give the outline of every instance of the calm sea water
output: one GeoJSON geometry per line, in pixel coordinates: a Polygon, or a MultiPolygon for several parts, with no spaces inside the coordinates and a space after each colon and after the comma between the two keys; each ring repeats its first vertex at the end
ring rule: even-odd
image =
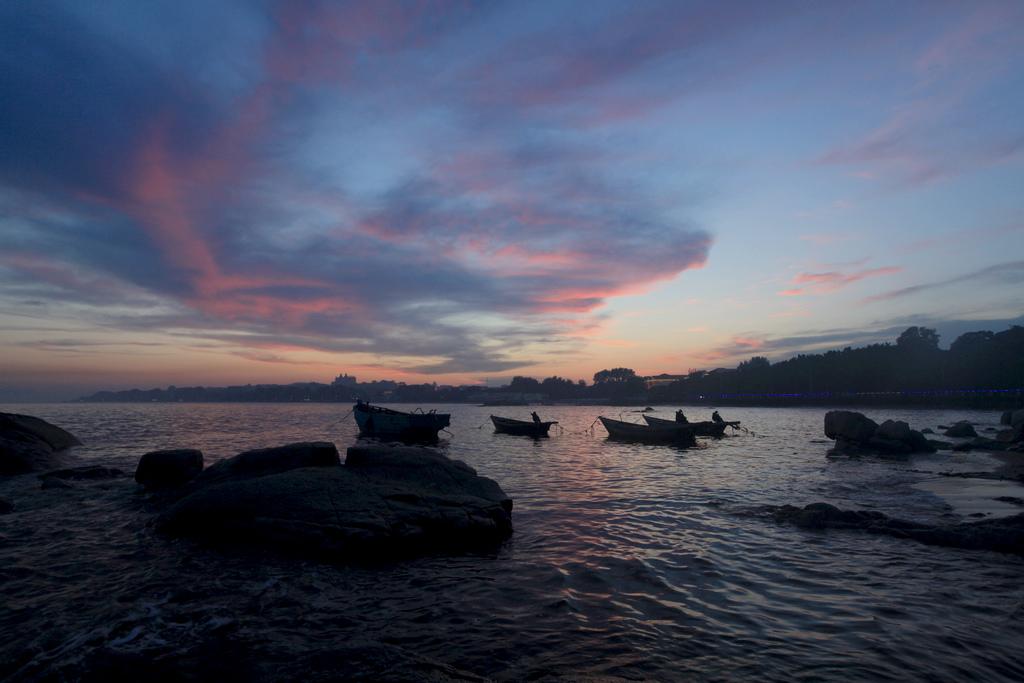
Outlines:
{"type": "MultiPolygon", "coordinates": [[[[373,567],[334,566],[245,550],[228,550],[160,538],[145,525],[151,515],[131,477],[42,492],[34,475],[0,480],[0,494],[16,502],[16,512],[0,516],[0,679],[60,678],[99,647],[125,654],[181,650],[202,643],[261,642],[285,659],[358,637],[384,641],[499,681],[533,680],[546,674],[592,674],[653,681],[878,681],[1024,681],[1024,560],[1014,555],[933,547],[857,532],[810,532],[777,524],[756,513],[758,505],[827,503],[920,521],[956,521],[957,515],[943,500],[913,486],[933,472],[982,470],[993,464],[983,454],[934,454],[903,462],[830,457],[822,428],[825,409],[721,409],[726,420],[741,420],[744,431],[690,450],[609,442],[596,418],[600,414],[639,421],[639,414],[608,407],[536,407],[542,418],[561,421],[544,441],[492,433],[488,414],[527,418],[532,407],[423,406],[452,414],[451,434],[439,448],[497,481],[515,501],[513,540],[491,554],[432,558],[373,567]]],[[[133,471],[143,452],[185,446],[203,450],[207,463],[250,449],[308,440],[332,440],[342,452],[357,439],[348,406],[241,404],[47,404],[0,406],[0,411],[35,415],[70,430],[87,444],[74,453],[78,464],[97,463],[133,471]]],[[[968,418],[983,428],[997,426],[999,415],[988,411],[864,410],[875,420],[903,419],[919,430],[968,418]]],[[[668,418],[675,410],[666,406],[654,413],[668,418]]],[[[691,407],[690,419],[708,417],[691,407]]]]}

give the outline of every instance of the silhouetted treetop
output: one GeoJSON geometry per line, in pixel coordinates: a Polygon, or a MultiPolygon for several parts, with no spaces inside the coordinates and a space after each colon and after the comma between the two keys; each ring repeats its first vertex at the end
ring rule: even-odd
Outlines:
{"type": "Polygon", "coordinates": [[[939,350],[939,335],[935,329],[931,328],[913,326],[904,331],[896,340],[896,344],[897,348],[914,353],[937,351],[939,350]]]}
{"type": "Polygon", "coordinates": [[[770,367],[771,363],[765,356],[754,356],[748,361],[742,361],[736,369],[740,371],[751,371],[770,367]]]}

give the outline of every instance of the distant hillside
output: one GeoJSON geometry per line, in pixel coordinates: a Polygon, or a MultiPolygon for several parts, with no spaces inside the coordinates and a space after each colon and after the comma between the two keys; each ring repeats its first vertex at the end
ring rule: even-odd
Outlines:
{"type": "Polygon", "coordinates": [[[252,385],[218,388],[196,387],[100,392],[78,400],[87,402],[351,402],[356,400],[418,402],[479,402],[488,394],[510,392],[544,396],[551,400],[628,403],[646,403],[742,405],[942,405],[1002,409],[1024,407],[1024,327],[1013,326],[1002,332],[972,332],[959,336],[946,351],[939,348],[936,330],[911,326],[893,344],[887,343],[799,356],[773,364],[766,358],[755,356],[732,370],[698,371],[669,382],[664,374],[648,384],[627,367],[599,371],[590,386],[554,376],[543,380],[516,376],[508,387],[487,389],[480,387],[439,387],[435,384],[408,385],[389,381],[323,384],[314,382],[283,385],[252,385]]]}

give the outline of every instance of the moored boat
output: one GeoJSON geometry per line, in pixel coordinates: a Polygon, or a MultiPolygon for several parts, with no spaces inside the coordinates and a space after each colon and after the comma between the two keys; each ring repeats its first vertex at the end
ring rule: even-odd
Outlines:
{"type": "Polygon", "coordinates": [[[674,422],[668,425],[653,425],[627,422],[599,416],[600,421],[608,432],[609,438],[647,443],[673,444],[683,446],[692,446],[697,444],[693,430],[687,424],[674,422]]]}
{"type": "Polygon", "coordinates": [[[519,420],[491,415],[490,418],[497,433],[501,433],[517,435],[524,435],[537,437],[548,436],[550,426],[559,422],[555,421],[544,421],[540,422],[519,420]]]}
{"type": "Polygon", "coordinates": [[[738,428],[740,421],[719,422],[715,421],[689,422],[683,423],[672,420],[645,415],[642,415],[648,424],[653,426],[676,425],[688,426],[693,429],[695,435],[700,436],[720,437],[724,434],[726,427],[738,428]]]}
{"type": "Polygon", "coordinates": [[[353,414],[361,434],[369,436],[387,436],[409,441],[437,441],[439,431],[450,425],[450,414],[440,414],[433,410],[426,412],[403,412],[358,401],[353,408],[353,414]]]}

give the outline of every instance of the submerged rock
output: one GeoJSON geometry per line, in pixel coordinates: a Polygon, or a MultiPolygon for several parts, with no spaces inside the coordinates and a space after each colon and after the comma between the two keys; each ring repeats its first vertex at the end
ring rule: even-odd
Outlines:
{"type": "Polygon", "coordinates": [[[369,555],[381,557],[403,556],[494,547],[512,534],[511,514],[512,502],[495,481],[479,476],[470,466],[423,447],[350,447],[344,467],[337,464],[337,451],[332,444],[293,444],[277,452],[308,453],[296,461],[308,464],[282,469],[287,463],[270,452],[276,449],[245,453],[210,467],[186,487],[189,492],[157,518],[156,528],[167,535],[197,537],[259,545],[319,556],[338,561],[361,561],[369,555]],[[309,457],[322,465],[308,466],[309,457]],[[325,451],[334,451],[334,464],[325,451]]]}
{"type": "Polygon", "coordinates": [[[116,468],[110,468],[103,466],[83,466],[49,471],[38,475],[39,478],[44,480],[48,478],[53,477],[60,479],[102,479],[119,477],[125,473],[121,470],[116,468]]]}
{"type": "Polygon", "coordinates": [[[884,534],[902,538],[908,538],[931,545],[1003,552],[1024,555],[1024,514],[994,519],[940,526],[905,521],[889,517],[878,512],[842,510],[828,503],[814,503],[801,508],[789,505],[777,506],[767,506],[762,509],[780,523],[789,523],[804,529],[855,529],[877,534],[884,534]]]}
{"type": "Polygon", "coordinates": [[[76,488],[74,485],[58,477],[47,477],[42,480],[41,488],[42,490],[57,489],[72,489],[76,488]]]}
{"type": "Polygon", "coordinates": [[[68,432],[39,418],[23,415],[7,413],[0,413],[0,475],[14,475],[56,468],[65,463],[61,453],[69,448],[82,445],[78,439],[68,432]]]}

